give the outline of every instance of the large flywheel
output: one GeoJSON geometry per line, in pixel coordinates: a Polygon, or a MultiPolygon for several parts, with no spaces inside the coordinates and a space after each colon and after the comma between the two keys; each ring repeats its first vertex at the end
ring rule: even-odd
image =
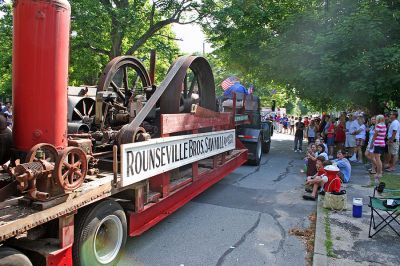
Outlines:
{"type": "Polygon", "coordinates": [[[202,57],[190,56],[184,56],[177,59],[171,67],[169,72],[166,76],[174,74],[173,80],[160,98],[160,112],[166,114],[171,113],[190,112],[192,104],[198,104],[203,107],[215,111],[216,107],[215,85],[212,71],[210,66],[206,59],[202,57]],[[181,62],[180,68],[175,73],[173,71],[174,67],[181,62]]]}
{"type": "MultiPolygon", "coordinates": [[[[98,88],[97,97],[102,99],[97,99],[107,103],[112,103],[113,107],[123,111],[127,111],[128,106],[132,97],[139,95],[150,95],[151,91],[151,82],[148,74],[143,64],[136,58],[132,56],[118,56],[108,63],[101,76],[99,81],[98,88]]],[[[100,110],[96,110],[96,123],[101,125],[101,129],[110,126],[110,119],[108,116],[109,113],[106,109],[108,104],[104,104],[100,110]]]]}

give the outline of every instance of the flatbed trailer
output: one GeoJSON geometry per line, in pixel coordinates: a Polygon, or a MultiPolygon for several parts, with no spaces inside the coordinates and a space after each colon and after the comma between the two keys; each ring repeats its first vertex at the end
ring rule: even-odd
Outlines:
{"type": "MultiPolygon", "coordinates": [[[[21,204],[22,197],[9,199],[0,204],[0,240],[4,245],[15,248],[27,255],[34,265],[73,265],[73,249],[74,241],[81,232],[75,230],[76,217],[83,210],[94,207],[101,202],[112,201],[120,205],[126,215],[127,223],[127,234],[132,237],[138,236],[167,217],[189,201],[233,171],[247,160],[247,149],[236,139],[235,149],[193,163],[188,167],[181,171],[179,179],[171,180],[172,171],[160,174],[143,181],[126,186],[121,185],[121,172],[103,172],[94,179],[83,184],[81,188],[60,199],[60,203],[53,206],[44,206],[40,204],[27,202],[25,206],[21,204]],[[48,230],[58,231],[58,235],[51,237],[41,237],[48,230]],[[146,186],[150,187],[149,191],[146,195],[146,186]]],[[[167,138],[171,134],[181,132],[196,133],[203,128],[217,129],[214,133],[232,127],[233,114],[227,113],[221,113],[219,117],[200,117],[193,114],[177,114],[163,115],[163,137],[167,138]]],[[[113,161],[118,161],[118,154],[114,153],[113,161]]]]}

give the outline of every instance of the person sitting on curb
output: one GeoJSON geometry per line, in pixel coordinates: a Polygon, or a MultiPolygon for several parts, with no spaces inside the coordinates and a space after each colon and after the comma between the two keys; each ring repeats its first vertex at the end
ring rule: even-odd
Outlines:
{"type": "Polygon", "coordinates": [[[348,183],[350,179],[351,175],[351,165],[349,161],[345,157],[342,151],[338,149],[337,154],[337,159],[336,159],[332,161],[335,165],[336,164],[343,176],[342,180],[344,183],[348,183]]]}
{"type": "Polygon", "coordinates": [[[319,156],[323,156],[325,159],[326,162],[328,160],[328,156],[326,152],[325,147],[323,144],[319,144],[318,146],[317,144],[317,157],[319,156]]]}
{"type": "Polygon", "coordinates": [[[310,185],[312,186],[312,190],[311,195],[303,195],[303,199],[315,201],[317,197],[317,193],[320,186],[323,186],[327,181],[328,183],[328,177],[326,176],[326,172],[324,169],[325,156],[318,156],[317,159],[317,169],[318,171],[316,175],[307,177],[306,184],[306,185],[310,185]]]}

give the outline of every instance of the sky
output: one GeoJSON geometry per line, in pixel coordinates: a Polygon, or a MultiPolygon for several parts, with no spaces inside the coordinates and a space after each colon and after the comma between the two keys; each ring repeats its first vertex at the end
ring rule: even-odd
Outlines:
{"type": "Polygon", "coordinates": [[[177,41],[178,45],[182,52],[189,54],[192,54],[196,52],[203,53],[203,43],[205,43],[205,52],[208,53],[212,51],[210,43],[206,42],[204,33],[199,25],[195,24],[182,25],[178,24],[173,24],[172,29],[175,34],[177,39],[182,39],[182,41],[177,41]]]}

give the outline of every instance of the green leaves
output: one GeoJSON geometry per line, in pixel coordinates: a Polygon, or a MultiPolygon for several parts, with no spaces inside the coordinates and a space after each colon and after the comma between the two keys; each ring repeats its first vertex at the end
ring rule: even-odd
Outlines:
{"type": "Polygon", "coordinates": [[[316,108],[326,109],[330,106],[337,108],[369,108],[374,111],[384,108],[380,103],[387,102],[389,107],[400,106],[400,99],[398,95],[400,67],[399,56],[400,27],[399,23],[400,5],[392,1],[345,0],[331,1],[328,8],[321,5],[321,1],[276,1],[270,0],[248,1],[230,0],[232,1],[217,1],[216,8],[211,14],[212,24],[205,24],[206,32],[216,47],[215,54],[223,58],[226,65],[246,76],[252,76],[263,88],[268,88],[268,83],[272,80],[287,92],[289,97],[297,97],[316,108]],[[217,5],[222,2],[226,4],[217,5]]]}

